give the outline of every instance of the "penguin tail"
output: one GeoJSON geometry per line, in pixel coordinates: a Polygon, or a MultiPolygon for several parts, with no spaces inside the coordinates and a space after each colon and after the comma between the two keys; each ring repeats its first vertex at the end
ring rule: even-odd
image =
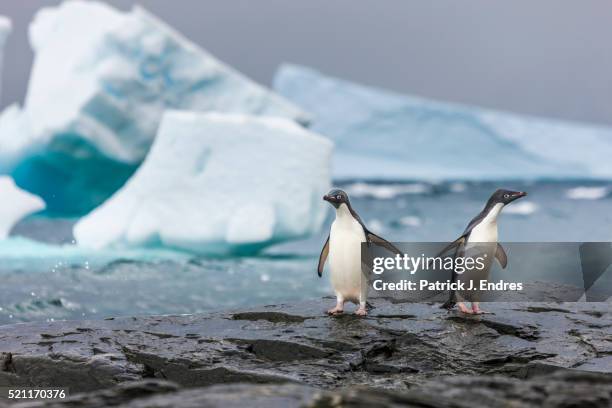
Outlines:
{"type": "Polygon", "coordinates": [[[456,302],[452,299],[450,299],[448,300],[440,306],[441,309],[445,309],[450,310],[456,305],[456,302]]]}

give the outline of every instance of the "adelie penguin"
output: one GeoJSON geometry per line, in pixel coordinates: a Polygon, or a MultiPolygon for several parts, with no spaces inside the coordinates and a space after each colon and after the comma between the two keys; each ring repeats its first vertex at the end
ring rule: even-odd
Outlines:
{"type": "MultiPolygon", "coordinates": [[[[527,195],[526,191],[522,192],[499,189],[491,195],[482,211],[470,221],[463,234],[440,252],[439,256],[454,249],[454,257],[474,256],[484,256],[488,260],[480,270],[473,269],[462,274],[453,272],[453,283],[460,279],[469,285],[470,281],[475,282],[487,278],[493,259],[497,259],[501,266],[505,268],[507,264],[507,256],[503,248],[498,241],[498,229],[497,220],[503,208],[512,202],[527,195]]],[[[457,292],[451,291],[449,300],[443,304],[441,308],[452,309],[456,304],[462,313],[477,314],[482,313],[477,302],[478,297],[470,291],[457,292]],[[471,309],[467,308],[463,303],[464,299],[473,300],[471,309]]]]}
{"type": "Polygon", "coordinates": [[[336,295],[336,306],[327,312],[332,315],[343,313],[345,302],[349,301],[359,305],[356,314],[364,317],[367,313],[366,305],[368,288],[367,278],[362,271],[361,243],[368,242],[381,246],[395,253],[402,254],[397,248],[384,239],[368,230],[351,205],[348,196],[343,190],[334,189],[322,198],[331,204],[336,210],[336,217],[331,226],[330,232],[320,254],[318,265],[318,276],[322,276],[325,263],[329,257],[331,283],[336,295]]]}

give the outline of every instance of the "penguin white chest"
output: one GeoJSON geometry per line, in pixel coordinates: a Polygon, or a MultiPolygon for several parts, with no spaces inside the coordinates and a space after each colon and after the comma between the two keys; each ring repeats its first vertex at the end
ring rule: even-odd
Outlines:
{"type": "Polygon", "coordinates": [[[335,292],[340,295],[346,300],[351,301],[358,301],[360,296],[362,280],[361,261],[361,244],[367,240],[363,229],[361,225],[352,215],[344,203],[337,211],[336,219],[331,226],[329,248],[330,276],[332,286],[335,292]]]}
{"type": "Polygon", "coordinates": [[[472,229],[467,242],[474,243],[479,243],[498,242],[498,235],[497,218],[503,207],[503,204],[496,204],[482,220],[472,229]]]}
{"type": "Polygon", "coordinates": [[[492,223],[482,224],[482,223],[475,227],[469,235],[468,242],[473,243],[483,243],[498,242],[498,237],[497,222],[490,222],[492,223]]]}

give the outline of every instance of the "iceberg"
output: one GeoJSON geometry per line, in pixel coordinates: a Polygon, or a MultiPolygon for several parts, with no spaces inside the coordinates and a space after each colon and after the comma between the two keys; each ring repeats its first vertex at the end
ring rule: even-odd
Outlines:
{"type": "Polygon", "coordinates": [[[539,118],[450,103],[446,103],[377,89],[326,76],[312,69],[294,65],[283,65],[274,78],[274,90],[314,115],[311,129],[332,139],[335,143],[332,175],[335,179],[446,180],[472,180],[601,179],[612,179],[612,128],[539,118]]]}
{"type": "Polygon", "coordinates": [[[18,223],[20,220],[28,215],[41,210],[45,208],[45,203],[38,197],[18,188],[11,177],[5,176],[0,176],[0,195],[2,199],[0,203],[0,239],[6,239],[14,225],[18,223]]]}
{"type": "Polygon", "coordinates": [[[148,156],[127,183],[103,204],[81,219],[74,227],[74,235],[79,245],[95,249],[130,247],[166,247],[204,254],[225,255],[254,253],[273,243],[306,237],[318,231],[326,216],[326,208],[321,198],[330,187],[330,158],[333,145],[328,139],[310,132],[289,119],[236,114],[202,113],[183,111],[168,111],[164,115],[156,138],[148,156]]]}
{"type": "Polygon", "coordinates": [[[35,57],[23,109],[14,106],[0,118],[0,155],[19,185],[42,196],[51,210],[86,212],[101,202],[123,184],[145,157],[155,136],[163,112],[167,109],[202,111],[215,111],[284,117],[304,123],[309,119],[303,111],[271,91],[257,84],[218,60],[144,9],[137,7],[128,12],[122,12],[100,2],[68,1],[56,7],[45,8],[38,12],[29,28],[29,38],[35,57]]]}
{"type": "Polygon", "coordinates": [[[0,76],[1,78],[3,64],[4,60],[4,49],[8,38],[12,30],[12,24],[10,19],[4,16],[0,15],[0,76]]]}

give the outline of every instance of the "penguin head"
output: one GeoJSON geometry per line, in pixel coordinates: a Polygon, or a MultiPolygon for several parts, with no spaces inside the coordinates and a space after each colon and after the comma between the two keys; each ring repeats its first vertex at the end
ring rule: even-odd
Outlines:
{"type": "Polygon", "coordinates": [[[488,204],[493,205],[500,203],[506,205],[518,199],[527,195],[526,192],[506,190],[504,189],[497,189],[492,195],[489,200],[488,204]]]}
{"type": "Polygon", "coordinates": [[[333,189],[327,194],[323,196],[323,200],[327,201],[337,209],[341,204],[345,204],[350,207],[349,200],[347,193],[342,190],[338,189],[333,189]]]}

